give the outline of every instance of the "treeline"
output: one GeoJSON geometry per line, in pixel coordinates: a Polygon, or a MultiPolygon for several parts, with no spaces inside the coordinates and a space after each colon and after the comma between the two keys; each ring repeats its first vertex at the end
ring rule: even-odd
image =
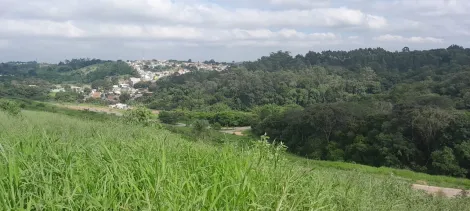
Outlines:
{"type": "Polygon", "coordinates": [[[401,52],[392,52],[379,48],[342,51],[309,52],[305,55],[291,56],[289,52],[277,52],[253,62],[246,62],[241,65],[222,72],[197,72],[171,77],[157,82],[153,96],[140,99],[151,108],[167,110],[178,109],[195,112],[213,112],[213,106],[228,110],[249,111],[254,114],[254,119],[251,123],[254,133],[258,135],[267,133],[271,140],[283,141],[292,153],[316,159],[349,161],[376,166],[386,166],[411,169],[416,171],[470,178],[470,116],[467,111],[470,107],[470,49],[454,45],[447,48],[419,51],[413,51],[405,47],[401,52]]]}
{"type": "Polygon", "coordinates": [[[3,77],[8,77],[11,79],[19,80],[34,79],[42,79],[51,83],[57,84],[64,83],[90,83],[99,80],[104,80],[110,77],[123,75],[136,76],[139,74],[123,61],[108,61],[96,59],[74,59],[56,64],[40,64],[36,62],[16,62],[0,63],[0,74],[3,77]]]}
{"type": "Polygon", "coordinates": [[[316,159],[353,162],[375,166],[385,166],[410,169],[417,171],[435,174],[442,174],[463,177],[470,177],[470,116],[469,112],[450,109],[446,105],[446,99],[440,99],[434,96],[427,96],[408,102],[393,104],[389,102],[375,100],[359,102],[347,102],[313,105],[306,108],[296,107],[284,107],[269,105],[258,109],[256,113],[257,119],[252,126],[254,134],[268,133],[272,140],[283,141],[291,152],[306,157],[316,159]]]}
{"type": "Polygon", "coordinates": [[[236,126],[248,126],[253,123],[254,117],[251,113],[246,112],[234,111],[205,112],[190,112],[182,110],[175,110],[173,111],[161,111],[159,114],[159,119],[164,123],[169,124],[182,123],[186,123],[190,124],[198,120],[205,120],[209,123],[213,125],[218,125],[218,127],[227,126],[231,127],[236,126]]]}

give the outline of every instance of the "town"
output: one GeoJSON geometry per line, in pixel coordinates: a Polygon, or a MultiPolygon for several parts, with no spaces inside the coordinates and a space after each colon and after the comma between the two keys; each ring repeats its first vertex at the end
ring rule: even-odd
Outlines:
{"type": "Polygon", "coordinates": [[[150,86],[163,78],[174,75],[178,76],[189,73],[193,71],[225,71],[230,65],[226,63],[221,64],[214,61],[196,62],[188,61],[164,60],[140,60],[129,61],[125,62],[138,73],[139,77],[132,77],[120,79],[117,84],[113,84],[109,89],[101,89],[95,88],[90,85],[55,85],[55,87],[50,91],[55,94],[61,92],[69,91],[82,94],[84,95],[84,101],[95,101],[99,100],[107,103],[110,108],[123,109],[130,109],[131,107],[124,103],[122,99],[136,99],[145,95],[151,95],[152,91],[150,86]]]}

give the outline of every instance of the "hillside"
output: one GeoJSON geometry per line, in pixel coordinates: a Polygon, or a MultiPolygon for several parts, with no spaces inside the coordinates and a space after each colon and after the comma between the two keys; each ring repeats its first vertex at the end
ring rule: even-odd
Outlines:
{"type": "Polygon", "coordinates": [[[205,119],[214,124],[221,122],[210,114],[219,113],[229,114],[240,120],[232,122],[241,126],[251,125],[256,135],[268,134],[272,141],[283,141],[291,152],[308,158],[326,160],[354,162],[378,167],[383,166],[405,169],[439,175],[445,175],[470,178],[470,104],[470,49],[452,44],[449,48],[425,50],[411,50],[405,47],[402,51],[392,52],[379,48],[359,49],[348,51],[335,51],[309,52],[304,55],[291,56],[289,52],[278,51],[252,62],[246,62],[241,65],[222,72],[197,72],[168,78],[157,83],[154,94],[139,100],[150,108],[172,111],[165,114],[166,119],[184,121],[195,116],[205,119]],[[240,111],[253,113],[252,119],[240,111]]]}
{"type": "Polygon", "coordinates": [[[242,145],[229,141],[223,144],[211,144],[204,142],[192,142],[163,129],[126,124],[110,120],[96,121],[43,112],[22,111],[22,117],[12,117],[0,111],[0,141],[1,145],[0,178],[0,205],[1,209],[52,210],[84,210],[88,209],[105,210],[252,210],[260,209],[277,210],[464,210],[470,207],[469,198],[456,198],[450,199],[429,196],[410,190],[410,184],[394,176],[376,176],[372,174],[314,166],[308,167],[299,162],[288,162],[281,149],[262,142],[242,145]]]}
{"type": "Polygon", "coordinates": [[[40,64],[36,62],[19,62],[0,63],[0,76],[7,77],[6,80],[43,80],[50,83],[56,84],[69,83],[76,84],[85,83],[89,84],[95,81],[109,79],[107,80],[112,80],[112,78],[126,75],[128,76],[137,74],[127,63],[120,61],[110,61],[95,59],[74,59],[56,64],[40,64]]]}

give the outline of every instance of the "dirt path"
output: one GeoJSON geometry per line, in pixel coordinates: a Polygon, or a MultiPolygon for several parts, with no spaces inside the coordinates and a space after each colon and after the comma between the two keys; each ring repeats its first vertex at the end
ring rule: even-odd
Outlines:
{"type": "MultiPolygon", "coordinates": [[[[121,116],[125,110],[115,109],[110,108],[106,107],[91,106],[85,105],[76,105],[58,104],[54,104],[57,106],[66,108],[74,110],[86,110],[94,112],[102,112],[110,114],[115,114],[119,116],[121,116]]],[[[159,114],[160,111],[156,110],[152,110],[150,111],[154,114],[159,114]]]]}
{"type": "Polygon", "coordinates": [[[82,105],[62,105],[58,104],[57,106],[58,106],[74,110],[86,110],[94,112],[102,112],[110,114],[122,115],[122,111],[120,110],[113,109],[104,107],[98,107],[82,105]]]}
{"type": "Polygon", "coordinates": [[[249,126],[245,126],[247,127],[239,127],[225,128],[221,128],[223,129],[219,131],[221,132],[231,134],[233,134],[239,136],[244,136],[243,131],[249,130],[252,128],[249,126]]]}
{"type": "Polygon", "coordinates": [[[465,191],[460,189],[451,188],[447,188],[432,186],[416,184],[412,184],[412,189],[416,190],[420,190],[425,192],[429,194],[435,195],[439,195],[448,197],[452,197],[461,196],[465,194],[468,196],[470,196],[470,190],[465,191]]]}

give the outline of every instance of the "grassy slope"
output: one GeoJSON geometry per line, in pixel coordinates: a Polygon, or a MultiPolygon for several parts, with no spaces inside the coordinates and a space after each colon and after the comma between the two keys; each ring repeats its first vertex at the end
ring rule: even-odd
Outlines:
{"type": "Polygon", "coordinates": [[[451,199],[435,198],[410,190],[408,183],[391,176],[377,176],[360,172],[346,171],[319,166],[313,170],[284,161],[278,162],[262,147],[245,148],[228,143],[218,147],[200,142],[190,142],[166,130],[125,125],[113,121],[100,122],[75,118],[62,115],[42,112],[24,111],[22,118],[11,118],[0,112],[0,209],[4,210],[25,208],[29,210],[33,208],[45,210],[200,210],[252,210],[256,209],[283,210],[464,210],[470,207],[470,199],[451,199]]]}

